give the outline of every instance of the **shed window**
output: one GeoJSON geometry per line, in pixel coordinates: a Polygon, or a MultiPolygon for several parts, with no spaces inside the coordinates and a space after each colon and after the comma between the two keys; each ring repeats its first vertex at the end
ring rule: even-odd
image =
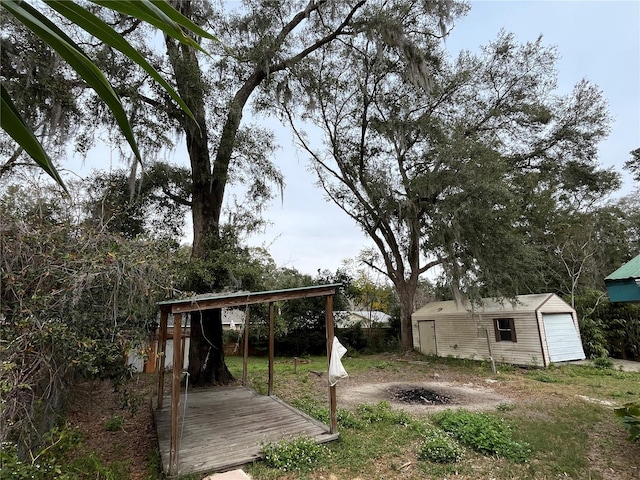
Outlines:
{"type": "Polygon", "coordinates": [[[514,318],[497,318],[493,319],[494,323],[494,326],[496,342],[506,341],[517,342],[516,332],[515,327],[514,318]]]}

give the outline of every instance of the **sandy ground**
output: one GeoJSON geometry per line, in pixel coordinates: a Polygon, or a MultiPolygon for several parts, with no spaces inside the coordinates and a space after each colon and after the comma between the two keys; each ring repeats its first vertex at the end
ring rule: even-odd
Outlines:
{"type": "Polygon", "coordinates": [[[502,403],[508,403],[510,399],[492,389],[489,385],[473,384],[453,384],[448,382],[430,381],[428,382],[401,382],[379,383],[367,383],[350,387],[345,381],[338,391],[338,404],[347,408],[351,408],[363,403],[377,403],[381,401],[388,401],[392,407],[416,414],[425,414],[449,408],[463,407],[473,411],[493,409],[502,403]],[[432,403],[427,400],[416,403],[408,403],[399,399],[398,391],[423,389],[449,399],[446,403],[432,403]]]}

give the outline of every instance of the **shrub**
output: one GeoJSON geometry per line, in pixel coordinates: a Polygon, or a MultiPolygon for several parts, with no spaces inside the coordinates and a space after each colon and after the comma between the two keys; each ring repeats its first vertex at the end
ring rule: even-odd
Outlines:
{"type": "Polygon", "coordinates": [[[447,410],[435,415],[435,422],[444,430],[450,433],[463,444],[483,454],[501,456],[517,462],[523,462],[527,460],[529,451],[526,444],[515,442],[511,437],[511,430],[508,424],[503,419],[484,413],[474,413],[463,410],[455,411],[447,410]]]}
{"type": "Polygon", "coordinates": [[[48,480],[54,478],[60,479],[69,478],[66,473],[67,469],[64,465],[66,464],[64,457],[70,450],[80,442],[80,435],[78,430],[65,426],[54,428],[44,436],[44,445],[40,450],[33,452],[29,459],[22,459],[18,454],[18,446],[11,442],[3,442],[0,446],[0,480],[48,480]]]}
{"type": "Polygon", "coordinates": [[[622,419],[623,425],[630,432],[629,440],[635,442],[640,442],[640,403],[627,403],[622,407],[615,409],[615,414],[622,419]]]}
{"type": "Polygon", "coordinates": [[[432,430],[421,444],[418,454],[419,460],[425,460],[437,463],[454,463],[460,461],[464,455],[464,448],[457,443],[457,441],[442,431],[432,430]]]}
{"type": "Polygon", "coordinates": [[[297,471],[301,472],[308,471],[317,465],[321,460],[323,453],[323,448],[310,438],[299,437],[290,441],[285,440],[273,443],[269,443],[263,446],[264,461],[270,467],[286,472],[297,471]]]}
{"type": "Polygon", "coordinates": [[[604,369],[608,369],[613,368],[614,364],[610,357],[605,356],[601,356],[592,360],[593,365],[597,368],[604,369]]]}

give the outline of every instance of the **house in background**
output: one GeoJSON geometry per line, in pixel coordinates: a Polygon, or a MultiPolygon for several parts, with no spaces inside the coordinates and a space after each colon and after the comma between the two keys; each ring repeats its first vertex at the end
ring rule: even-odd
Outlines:
{"type": "MultiPolygon", "coordinates": [[[[134,371],[143,371],[146,373],[154,373],[156,362],[158,346],[158,340],[159,332],[155,331],[153,338],[144,352],[133,351],[129,353],[128,364],[132,365],[134,371]]],[[[222,308],[222,324],[223,330],[243,331],[244,326],[245,313],[244,309],[232,308],[222,308]]],[[[182,350],[184,354],[183,364],[185,368],[188,366],[188,355],[190,343],[190,315],[185,315],[184,324],[182,330],[182,350]]],[[[173,315],[168,316],[166,357],[165,364],[166,368],[172,367],[173,351],[173,315]]]]}
{"type": "Polygon", "coordinates": [[[610,301],[613,302],[640,303],[640,255],[638,255],[605,278],[605,283],[610,301]]]}
{"type": "Polygon", "coordinates": [[[520,295],[513,300],[498,301],[488,298],[482,299],[479,305],[461,304],[454,301],[432,302],[412,314],[414,346],[424,354],[481,360],[493,359],[497,362],[521,365],[547,366],[551,363],[585,359],[575,310],[555,294],[520,295]]]}
{"type": "Polygon", "coordinates": [[[369,329],[378,328],[389,328],[391,316],[383,312],[372,310],[355,310],[353,311],[334,311],[334,319],[336,328],[348,328],[360,324],[361,328],[369,329]]]}

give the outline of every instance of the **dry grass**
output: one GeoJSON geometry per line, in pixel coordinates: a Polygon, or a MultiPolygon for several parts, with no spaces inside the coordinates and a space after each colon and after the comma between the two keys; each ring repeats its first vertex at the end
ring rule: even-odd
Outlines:
{"type": "MultiPolygon", "coordinates": [[[[515,440],[527,442],[532,450],[529,462],[522,464],[480,455],[468,449],[462,462],[450,465],[440,465],[416,459],[421,437],[420,433],[406,426],[383,421],[358,428],[341,427],[341,439],[325,446],[325,457],[319,467],[308,473],[284,473],[258,463],[245,469],[257,480],[268,479],[353,480],[398,478],[403,479],[447,479],[468,480],[481,478],[506,479],[553,479],[560,478],[616,480],[634,480],[640,477],[640,445],[627,442],[626,433],[613,415],[612,407],[597,402],[604,401],[617,404],[640,400],[640,374],[629,374],[574,366],[535,371],[506,367],[494,378],[488,365],[472,362],[380,355],[345,359],[344,364],[350,375],[349,381],[337,384],[340,394],[348,394],[348,387],[387,382],[439,382],[471,388],[489,389],[504,399],[503,408],[489,407],[492,414],[506,419],[512,426],[515,440]]],[[[161,479],[158,472],[148,471],[154,456],[155,443],[148,404],[143,404],[135,417],[125,417],[124,431],[106,432],[103,425],[105,419],[117,414],[116,396],[112,396],[109,404],[107,390],[100,390],[102,401],[90,403],[80,397],[81,407],[69,417],[85,432],[85,447],[100,452],[107,463],[110,456],[127,462],[132,479],[161,479]]],[[[313,414],[327,405],[326,377],[311,372],[326,371],[326,359],[313,357],[299,367],[296,375],[291,359],[276,359],[276,394],[285,400],[306,406],[313,414]]],[[[266,359],[251,358],[249,379],[258,391],[264,391],[267,378],[266,359]]],[[[229,367],[236,375],[240,373],[241,359],[230,358],[229,367]]],[[[139,387],[148,393],[153,378],[142,375],[139,387]]],[[[421,422],[429,422],[429,413],[412,413],[413,418],[421,422]]]]}

